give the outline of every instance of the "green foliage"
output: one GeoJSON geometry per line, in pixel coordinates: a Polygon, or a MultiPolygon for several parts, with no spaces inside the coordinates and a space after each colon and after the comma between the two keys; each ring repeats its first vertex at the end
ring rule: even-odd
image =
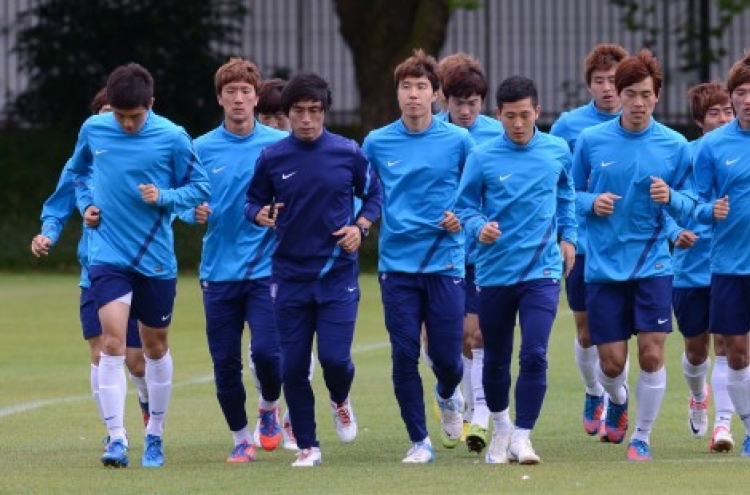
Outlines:
{"type": "Polygon", "coordinates": [[[457,9],[475,10],[483,8],[484,4],[484,0],[447,0],[449,8],[451,12],[457,9]]]}
{"type": "Polygon", "coordinates": [[[20,69],[29,77],[29,88],[17,98],[10,108],[14,119],[35,124],[78,125],[87,116],[89,100],[105,84],[107,74],[118,65],[130,62],[138,62],[150,70],[155,80],[156,107],[158,112],[185,126],[192,135],[207,131],[220,120],[213,84],[213,73],[240,45],[241,30],[247,11],[242,0],[100,0],[94,1],[66,0],[43,0],[31,3],[29,10],[21,13],[15,21],[19,34],[14,48],[20,58],[20,69]]]}

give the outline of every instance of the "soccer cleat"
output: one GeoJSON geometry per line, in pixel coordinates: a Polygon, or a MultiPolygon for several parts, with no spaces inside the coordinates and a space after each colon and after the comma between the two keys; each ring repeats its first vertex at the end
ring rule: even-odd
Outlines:
{"type": "Polygon", "coordinates": [[[147,427],[150,419],[149,403],[147,402],[142,402],[139,397],[139,399],[138,400],[142,415],[144,426],[147,427]]]}
{"type": "Polygon", "coordinates": [[[511,436],[511,431],[503,432],[495,431],[493,433],[491,441],[485,457],[485,462],[489,464],[505,464],[509,463],[508,452],[511,436]]]}
{"type": "Polygon", "coordinates": [[[637,439],[632,439],[629,444],[627,451],[627,459],[630,461],[648,461],[652,460],[649,444],[641,440],[637,439]]]}
{"type": "Polygon", "coordinates": [[[734,446],[734,442],[729,428],[724,425],[719,425],[714,427],[709,446],[710,451],[720,453],[728,452],[732,450],[734,446]]]}
{"type": "Polygon", "coordinates": [[[420,442],[414,443],[413,447],[408,451],[406,457],[401,461],[404,463],[411,463],[415,464],[430,463],[434,462],[435,455],[433,447],[428,443],[424,441],[420,442]]]}
{"type": "Polygon", "coordinates": [[[440,412],[441,432],[441,441],[444,447],[450,449],[455,448],[459,441],[463,427],[463,418],[464,400],[458,387],[455,390],[452,396],[448,399],[444,399],[439,396],[436,385],[435,392],[435,397],[437,401],[440,412]]]}
{"type": "Polygon", "coordinates": [[[104,466],[118,468],[128,466],[129,460],[127,454],[128,448],[122,439],[116,439],[107,443],[105,450],[101,458],[101,461],[104,466]]]}
{"type": "Polygon", "coordinates": [[[750,435],[746,435],[743,442],[743,449],[741,453],[742,458],[743,457],[750,457],[750,435]]]}
{"type": "Polygon", "coordinates": [[[281,428],[278,422],[278,408],[274,408],[269,410],[259,409],[258,424],[258,440],[262,448],[267,451],[274,451],[280,443],[282,436],[281,428]]]}
{"type": "Polygon", "coordinates": [[[700,438],[706,435],[708,428],[709,389],[706,387],[705,399],[702,401],[697,401],[694,397],[690,396],[688,415],[688,424],[692,435],[696,438],[700,438]]]}
{"type": "Polygon", "coordinates": [[[461,436],[459,440],[461,442],[465,442],[471,430],[471,422],[465,419],[463,420],[462,431],[461,436]]]}
{"type": "Polygon", "coordinates": [[[289,450],[298,450],[297,442],[292,427],[290,419],[289,413],[290,412],[286,411],[283,418],[282,435],[282,444],[284,449],[289,450]]]}
{"type": "Polygon", "coordinates": [[[142,467],[162,467],[164,464],[163,443],[161,437],[155,435],[147,434],[144,441],[145,445],[144,452],[141,463],[142,467]]]}
{"type": "Polygon", "coordinates": [[[602,421],[602,415],[604,408],[604,395],[597,396],[586,393],[583,415],[583,427],[588,435],[595,435],[599,432],[599,428],[602,421]]]}
{"type": "Polygon", "coordinates": [[[609,442],[616,444],[619,444],[623,442],[628,426],[628,400],[626,399],[625,403],[621,405],[616,404],[611,401],[611,399],[608,399],[607,412],[607,416],[605,420],[605,431],[609,442]]]}
{"type": "Polygon", "coordinates": [[[351,442],[356,438],[357,432],[357,421],[349,399],[347,398],[344,402],[337,404],[332,401],[330,403],[333,415],[336,430],[338,435],[342,442],[351,442]]]}
{"type": "Polygon", "coordinates": [[[299,451],[297,458],[292,464],[293,467],[311,467],[319,465],[322,463],[322,456],[319,447],[312,447],[299,451]]]}
{"type": "Polygon", "coordinates": [[[515,441],[516,442],[511,441],[507,451],[507,457],[509,462],[514,463],[518,463],[524,465],[534,465],[540,463],[541,461],[540,457],[535,452],[529,438],[524,439],[515,441]]]}
{"type": "Polygon", "coordinates": [[[256,446],[244,440],[242,443],[235,445],[227,459],[227,463],[248,463],[256,459],[256,446]]]}
{"type": "Polygon", "coordinates": [[[471,425],[468,435],[466,437],[466,442],[469,452],[475,452],[480,455],[487,445],[487,430],[478,425],[471,425]]]}

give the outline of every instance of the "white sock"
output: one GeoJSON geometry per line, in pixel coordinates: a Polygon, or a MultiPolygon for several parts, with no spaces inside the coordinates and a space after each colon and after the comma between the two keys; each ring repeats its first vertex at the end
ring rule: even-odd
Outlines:
{"type": "Polygon", "coordinates": [[[471,422],[474,408],[474,397],[472,381],[473,360],[462,355],[463,367],[463,375],[461,384],[461,388],[465,401],[466,406],[463,415],[464,422],[465,421],[471,422]]]}
{"type": "Polygon", "coordinates": [[[740,370],[728,369],[727,388],[736,412],[744,424],[746,430],[746,434],[750,434],[750,366],[740,370]]]}
{"type": "Polygon", "coordinates": [[[97,409],[99,413],[99,416],[103,423],[105,423],[99,393],[98,372],[98,366],[92,363],[91,362],[90,369],[90,384],[93,398],[95,402],[97,409]]]}
{"type": "Polygon", "coordinates": [[[706,390],[707,374],[711,363],[710,359],[706,359],[703,363],[696,365],[691,364],[687,357],[686,353],[683,352],[682,357],[682,369],[690,392],[693,398],[697,401],[704,401],[706,398],[706,390]]]}
{"type": "Polygon", "coordinates": [[[161,437],[163,434],[164,423],[171,394],[173,371],[173,364],[171,354],[168,349],[161,359],[151,359],[145,356],[146,364],[146,381],[148,386],[150,417],[146,430],[146,434],[155,435],[161,437]]]}
{"type": "Polygon", "coordinates": [[[108,429],[111,440],[120,439],[127,443],[126,432],[124,426],[124,411],[125,397],[127,390],[127,382],[124,371],[125,356],[112,356],[101,353],[98,372],[99,398],[105,423],[108,429]]]}
{"type": "Polygon", "coordinates": [[[316,361],[314,356],[311,352],[310,361],[309,373],[308,378],[311,383],[313,381],[314,371],[316,367],[316,361]]]}
{"type": "Polygon", "coordinates": [[[253,439],[251,434],[247,426],[238,431],[231,431],[235,446],[245,442],[252,445],[253,439]]]}
{"type": "Polygon", "coordinates": [[[506,409],[500,412],[494,413],[490,413],[493,420],[493,424],[495,432],[509,432],[513,429],[513,425],[510,419],[509,411],[506,407],[506,409]]]}
{"type": "Polygon", "coordinates": [[[588,348],[583,348],[576,337],[574,340],[574,355],[578,370],[586,389],[586,393],[593,396],[600,396],[604,394],[604,389],[599,381],[597,377],[597,370],[599,367],[599,361],[597,347],[592,345],[588,348]]]}
{"type": "Polygon", "coordinates": [[[149,399],[148,390],[145,375],[140,377],[136,376],[129,372],[130,381],[136,386],[138,394],[139,400],[144,403],[148,403],[149,399]]]}
{"type": "Polygon", "coordinates": [[[483,370],[484,348],[472,349],[473,359],[471,373],[471,382],[473,390],[474,405],[471,423],[477,425],[487,430],[490,418],[490,412],[487,406],[482,380],[483,376],[483,370]]]}
{"type": "Polygon", "coordinates": [[[598,381],[610,396],[610,400],[614,403],[620,405],[624,404],[627,399],[627,390],[626,386],[628,370],[628,366],[626,365],[621,374],[615,377],[611,378],[605,375],[600,366],[598,367],[597,372],[598,381]]]}
{"type": "Polygon", "coordinates": [[[531,430],[515,427],[513,430],[511,438],[511,443],[513,443],[524,440],[529,439],[531,430]]]}
{"type": "Polygon", "coordinates": [[[658,416],[665,392],[667,380],[666,370],[664,366],[655,372],[640,371],[636,387],[636,400],[637,404],[636,419],[636,427],[634,433],[631,438],[641,440],[649,444],[650,434],[654,423],[658,416]]]}
{"type": "Polygon", "coordinates": [[[261,385],[257,375],[253,359],[252,358],[252,349],[250,345],[248,347],[248,364],[253,382],[256,390],[260,397],[261,391],[261,385]]]}
{"type": "Polygon", "coordinates": [[[279,403],[279,401],[278,400],[274,401],[268,401],[266,400],[261,396],[259,400],[259,409],[266,410],[271,410],[278,407],[279,403]]]}
{"type": "Polygon", "coordinates": [[[426,365],[432,370],[433,368],[433,363],[430,357],[429,357],[427,349],[425,345],[424,340],[421,340],[420,348],[421,350],[421,355],[426,365]]]}
{"type": "Polygon", "coordinates": [[[715,408],[715,426],[719,425],[723,425],[729,429],[731,428],[731,421],[734,410],[733,404],[727,390],[728,370],[728,365],[726,356],[715,356],[714,365],[711,378],[711,382],[713,391],[715,408]]]}

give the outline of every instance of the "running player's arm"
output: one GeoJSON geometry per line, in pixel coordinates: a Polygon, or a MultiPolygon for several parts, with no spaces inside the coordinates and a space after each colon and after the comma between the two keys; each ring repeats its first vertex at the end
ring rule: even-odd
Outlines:
{"type": "Polygon", "coordinates": [[[455,208],[456,213],[468,237],[478,240],[482,229],[489,221],[482,210],[483,198],[482,198],[484,187],[483,181],[482,166],[475,153],[471,153],[468,158],[460,181],[455,208]]]}

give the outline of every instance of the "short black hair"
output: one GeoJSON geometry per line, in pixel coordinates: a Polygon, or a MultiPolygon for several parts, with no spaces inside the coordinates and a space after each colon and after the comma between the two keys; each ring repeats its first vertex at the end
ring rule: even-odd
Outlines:
{"type": "Polygon", "coordinates": [[[276,78],[263,81],[258,92],[258,102],[255,110],[259,113],[272,115],[282,111],[281,98],[281,93],[286,84],[284,80],[276,78]]]}
{"type": "Polygon", "coordinates": [[[281,104],[283,112],[288,115],[292,106],[298,102],[305,101],[320,102],[325,112],[329,111],[332,101],[331,90],[327,81],[317,74],[310,72],[300,72],[291,79],[286,85],[282,91],[281,96],[281,104]]]}
{"type": "Polygon", "coordinates": [[[515,75],[503,80],[498,87],[496,93],[496,102],[498,109],[502,108],[503,103],[511,103],[530,98],[533,106],[536,107],[538,104],[538,92],[534,81],[529,78],[523,76],[515,75]]]}
{"type": "Polygon", "coordinates": [[[129,63],[118,67],[112,71],[107,80],[106,92],[109,103],[113,108],[129,110],[141,107],[150,108],[153,98],[154,84],[152,76],[147,69],[136,63],[129,63]]]}

